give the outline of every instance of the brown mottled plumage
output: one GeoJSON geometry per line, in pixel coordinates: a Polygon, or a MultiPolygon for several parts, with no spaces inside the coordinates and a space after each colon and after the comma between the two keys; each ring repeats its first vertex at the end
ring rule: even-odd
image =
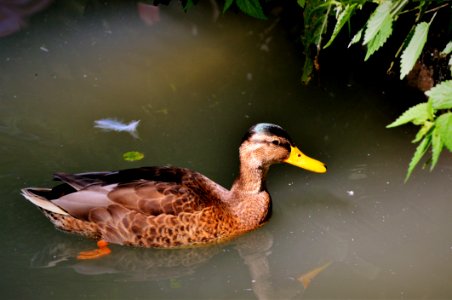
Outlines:
{"type": "Polygon", "coordinates": [[[149,247],[171,248],[192,246],[223,241],[259,227],[270,216],[271,200],[265,185],[265,180],[268,169],[274,163],[286,162],[321,174],[327,170],[323,164],[304,155],[294,145],[287,133],[280,126],[264,123],[260,123],[250,128],[244,137],[240,149],[240,174],[229,191],[199,173],[187,169],[172,167],[147,167],[110,172],[71,174],[58,173],[54,177],[64,183],[51,189],[41,188],[27,188],[22,190],[23,196],[39,207],[57,228],[118,244],[149,247]]]}

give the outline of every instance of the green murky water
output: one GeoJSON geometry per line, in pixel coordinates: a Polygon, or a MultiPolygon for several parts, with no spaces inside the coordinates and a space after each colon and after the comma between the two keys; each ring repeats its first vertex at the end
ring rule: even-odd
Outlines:
{"type": "Polygon", "coordinates": [[[426,299],[451,298],[452,254],[452,158],[444,152],[434,173],[418,170],[407,184],[403,184],[406,167],[414,149],[410,142],[414,133],[408,128],[389,130],[384,128],[400,111],[392,106],[399,100],[382,89],[324,81],[322,87],[303,87],[298,82],[301,60],[280,26],[227,14],[216,18],[210,7],[194,9],[185,15],[179,8],[161,8],[160,21],[150,26],[141,21],[136,6],[111,5],[80,14],[54,8],[34,18],[29,28],[0,42],[0,238],[2,242],[0,284],[2,299],[247,299],[353,298],[426,299]],[[117,169],[145,165],[175,165],[196,169],[228,188],[237,172],[237,148],[243,134],[250,125],[262,121],[278,123],[286,128],[304,152],[327,163],[329,167],[326,175],[313,174],[286,165],[272,167],[267,183],[275,203],[272,220],[262,228],[228,244],[191,250],[166,251],[113,246],[113,254],[102,260],[83,262],[74,260],[76,252],[94,247],[94,242],[56,231],[41,213],[18,194],[21,187],[51,185],[51,173],[58,171],[74,172],[117,169]],[[139,140],[125,133],[104,132],[93,127],[95,120],[109,117],[127,121],[139,119],[139,140]],[[142,151],[146,157],[140,162],[125,162],[121,155],[128,151],[142,151]]]}

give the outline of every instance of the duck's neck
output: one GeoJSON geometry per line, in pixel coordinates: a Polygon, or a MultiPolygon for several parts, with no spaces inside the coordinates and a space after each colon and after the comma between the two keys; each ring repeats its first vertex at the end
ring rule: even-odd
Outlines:
{"type": "Polygon", "coordinates": [[[229,204],[234,213],[242,225],[242,230],[250,230],[255,228],[269,217],[271,202],[270,196],[267,191],[265,181],[268,170],[268,166],[261,166],[250,160],[245,160],[241,159],[240,170],[240,174],[234,182],[231,188],[230,195],[229,204]]]}
{"type": "Polygon", "coordinates": [[[256,166],[250,165],[249,162],[241,162],[239,176],[236,178],[230,192],[251,195],[256,195],[266,190],[266,185],[265,181],[268,170],[268,167],[256,166]]]}

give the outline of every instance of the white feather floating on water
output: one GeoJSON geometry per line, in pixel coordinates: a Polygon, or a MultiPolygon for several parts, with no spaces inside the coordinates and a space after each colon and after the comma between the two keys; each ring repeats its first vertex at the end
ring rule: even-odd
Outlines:
{"type": "Polygon", "coordinates": [[[94,127],[102,129],[108,131],[127,132],[131,134],[133,137],[138,138],[137,127],[139,124],[140,120],[134,120],[128,123],[124,123],[115,119],[111,119],[107,118],[106,119],[102,119],[94,121],[95,124],[94,127]]]}

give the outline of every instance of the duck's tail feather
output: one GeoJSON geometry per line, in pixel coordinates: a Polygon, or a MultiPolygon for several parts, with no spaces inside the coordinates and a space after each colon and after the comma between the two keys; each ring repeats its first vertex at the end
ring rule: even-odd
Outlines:
{"type": "Polygon", "coordinates": [[[76,190],[80,190],[94,184],[102,184],[102,177],[112,172],[94,172],[92,173],[82,173],[78,174],[60,173],[54,173],[54,180],[62,181],[70,186],[76,190]]]}
{"type": "Polygon", "coordinates": [[[51,189],[41,188],[25,188],[21,190],[22,195],[28,200],[38,207],[46,211],[51,212],[62,215],[69,215],[68,213],[50,201],[39,195],[40,194],[48,192],[51,192],[51,189]]]}

